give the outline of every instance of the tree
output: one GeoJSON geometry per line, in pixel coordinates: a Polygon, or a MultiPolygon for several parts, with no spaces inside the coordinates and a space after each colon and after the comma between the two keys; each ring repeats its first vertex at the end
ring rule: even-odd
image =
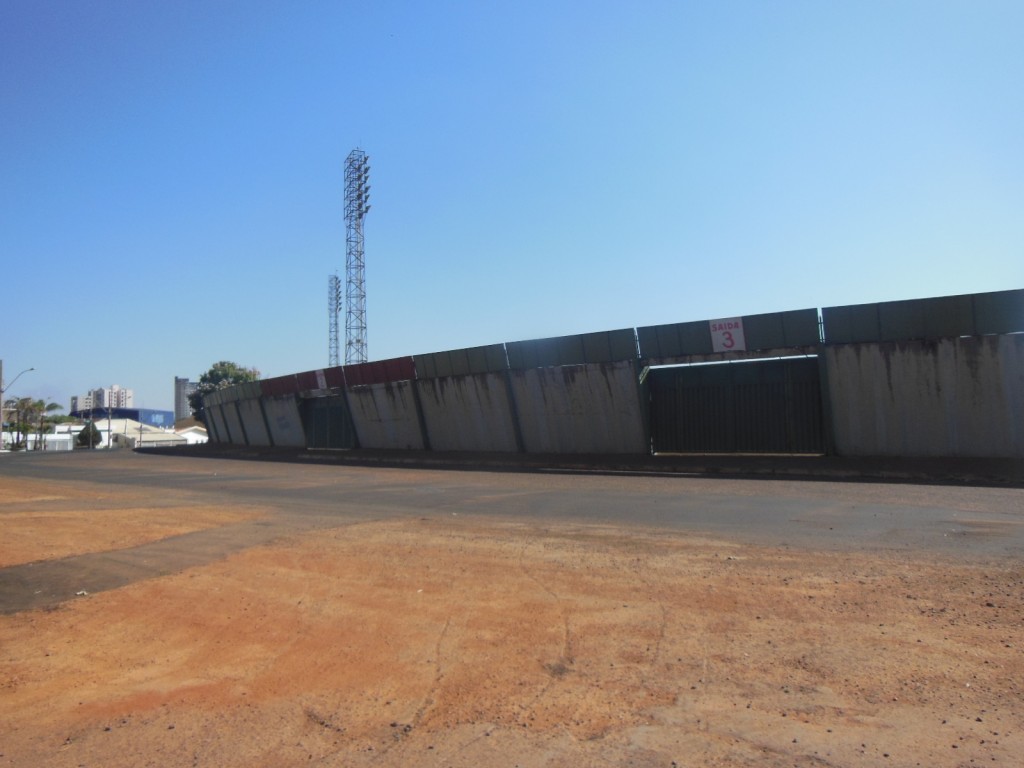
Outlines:
{"type": "Polygon", "coordinates": [[[33,423],[38,423],[38,438],[36,442],[36,449],[39,450],[43,448],[43,437],[44,431],[48,431],[53,423],[53,418],[50,414],[57,410],[63,410],[63,406],[53,402],[48,403],[43,400],[37,400],[33,402],[33,423]]]}
{"type": "Polygon", "coordinates": [[[36,449],[42,449],[42,435],[53,411],[63,409],[61,405],[40,399],[36,400],[27,397],[8,400],[4,405],[4,412],[12,412],[16,415],[13,427],[17,434],[13,449],[18,450],[25,447],[27,436],[33,431],[37,431],[36,449]]]}
{"type": "Polygon", "coordinates": [[[94,423],[90,420],[80,432],[77,439],[77,446],[84,448],[94,448],[102,439],[101,435],[94,423]]]}
{"type": "Polygon", "coordinates": [[[247,382],[259,380],[261,373],[255,368],[245,368],[229,361],[221,361],[216,363],[205,373],[201,376],[194,392],[189,395],[189,403],[195,417],[198,421],[205,423],[205,411],[203,405],[203,397],[212,392],[247,382]]]}

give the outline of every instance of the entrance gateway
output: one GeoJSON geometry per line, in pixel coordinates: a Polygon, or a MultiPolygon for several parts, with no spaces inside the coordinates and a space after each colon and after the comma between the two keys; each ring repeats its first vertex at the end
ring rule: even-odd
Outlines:
{"type": "Polygon", "coordinates": [[[816,454],[825,452],[819,360],[815,357],[795,357],[650,369],[647,377],[652,449],[654,453],[787,453],[816,454]]]}

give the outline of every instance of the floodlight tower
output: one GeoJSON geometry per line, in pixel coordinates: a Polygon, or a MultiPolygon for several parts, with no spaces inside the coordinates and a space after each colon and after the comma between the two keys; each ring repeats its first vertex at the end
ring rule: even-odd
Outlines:
{"type": "Polygon", "coordinates": [[[363,220],[369,210],[368,155],[360,149],[354,149],[347,156],[345,170],[345,217],[347,226],[346,251],[345,364],[367,362],[367,338],[365,270],[363,220]]]}
{"type": "Polygon", "coordinates": [[[328,277],[328,303],[329,325],[329,367],[335,367],[340,365],[338,320],[341,309],[341,282],[339,277],[336,273],[328,277]]]}

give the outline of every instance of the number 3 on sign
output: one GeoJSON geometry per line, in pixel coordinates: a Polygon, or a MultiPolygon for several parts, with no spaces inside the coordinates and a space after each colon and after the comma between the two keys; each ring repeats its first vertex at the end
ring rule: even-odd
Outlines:
{"type": "Polygon", "coordinates": [[[727,318],[709,321],[709,329],[711,334],[713,350],[716,352],[745,351],[746,347],[742,318],[727,318]]]}

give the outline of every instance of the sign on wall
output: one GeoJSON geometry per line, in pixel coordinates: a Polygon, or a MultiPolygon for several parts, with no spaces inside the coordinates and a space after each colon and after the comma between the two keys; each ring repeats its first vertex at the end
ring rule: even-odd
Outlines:
{"type": "Polygon", "coordinates": [[[746,348],[742,317],[735,317],[709,321],[710,330],[714,352],[746,351],[746,348]]]}

